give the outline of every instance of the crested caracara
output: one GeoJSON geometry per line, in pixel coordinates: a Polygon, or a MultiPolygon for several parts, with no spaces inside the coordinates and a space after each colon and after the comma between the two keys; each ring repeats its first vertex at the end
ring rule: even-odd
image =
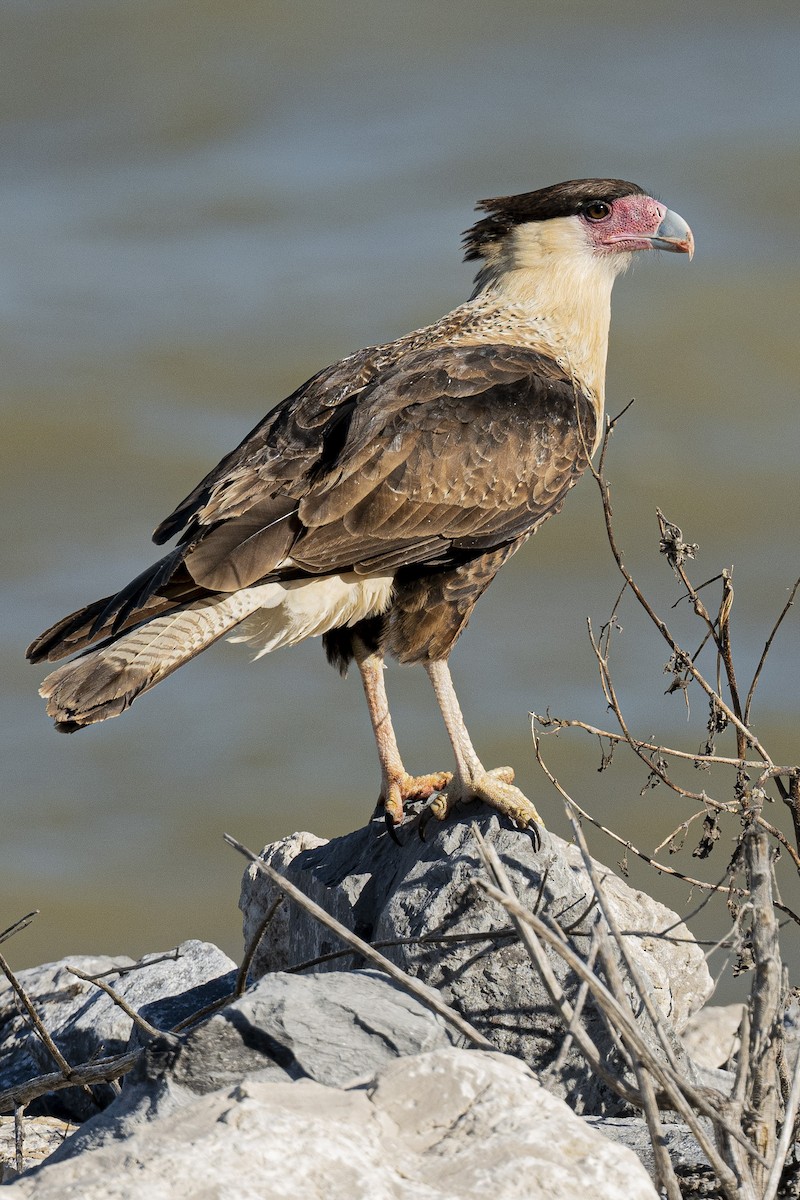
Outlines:
{"type": "Polygon", "coordinates": [[[447,660],[477,601],[502,565],[548,517],[559,511],[601,437],[611,288],[636,251],[654,249],[693,253],[693,237],[685,221],[634,184],[613,178],[570,181],[525,194],[481,201],[482,217],[465,234],[466,259],[480,262],[472,298],[432,324],[389,343],[364,349],[321,371],[275,407],[155,530],[157,545],[179,535],[177,546],[120,591],[61,620],[32,643],[27,656],[35,662],[79,655],[47,676],[40,690],[58,730],[69,732],[123,713],[136,698],[224,635],[253,647],[257,656],[320,634],[329,660],[344,672],[353,659],[361,674],[382,768],[381,797],[389,823],[402,821],[404,800],[434,795],[437,816],[461,799],[480,798],[523,827],[536,828],[537,810],[513,784],[511,769],[485,770],[469,738],[451,681],[447,660]],[[405,771],[395,740],[384,685],[384,656],[423,665],[431,680],[455,755],[455,772],[413,777],[405,771]]]}

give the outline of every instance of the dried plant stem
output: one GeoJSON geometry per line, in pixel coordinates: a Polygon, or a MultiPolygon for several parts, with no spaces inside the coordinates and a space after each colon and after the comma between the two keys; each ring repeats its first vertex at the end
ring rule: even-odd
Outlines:
{"type": "Polygon", "coordinates": [[[664,1129],[660,1119],[655,1093],[649,1073],[638,1056],[633,1056],[633,1066],[642,1100],[642,1106],[653,1151],[656,1180],[656,1185],[660,1193],[664,1192],[668,1200],[682,1200],[682,1196],[674,1168],[665,1144],[664,1129]]]}
{"type": "MultiPolygon", "coordinates": [[[[548,727],[581,729],[599,738],[605,738],[615,744],[623,743],[629,745],[650,771],[677,794],[720,812],[735,812],[737,805],[716,800],[704,792],[696,793],[674,783],[663,769],[648,754],[654,754],[712,764],[728,765],[740,768],[762,769],[761,781],[772,779],[779,780],[782,775],[794,779],[797,775],[797,768],[771,765],[758,760],[731,759],[688,753],[636,739],[631,734],[619,706],[606,659],[602,656],[589,626],[594,653],[599,657],[601,673],[607,684],[603,692],[617,717],[623,733],[616,733],[595,727],[583,722],[530,713],[533,737],[539,736],[532,723],[537,722],[541,730],[548,731],[548,727]]],[[[784,848],[800,871],[800,853],[782,832],[759,814],[757,821],[784,848]]],[[[670,835],[657,849],[661,848],[675,835],[670,835]]],[[[800,833],[800,812],[795,826],[800,833]]],[[[690,817],[690,821],[703,814],[698,813],[690,817]]]]}
{"type": "Polygon", "coordinates": [[[795,1062],[790,1091],[787,1101],[779,1139],[775,1151],[775,1159],[765,1185],[762,1200],[775,1200],[788,1154],[795,1132],[795,1124],[800,1103],[800,1054],[795,1062]]]}
{"type": "Polygon", "coordinates": [[[74,967],[67,967],[68,971],[81,980],[94,984],[110,997],[115,1004],[150,1038],[169,1038],[170,1035],[152,1025],[127,1003],[125,999],[101,978],[91,976],[74,967]]]}
{"type": "Polygon", "coordinates": [[[568,793],[558,779],[550,770],[542,756],[539,736],[536,730],[532,730],[535,756],[538,764],[549,781],[573,810],[605,834],[659,872],[674,877],[691,886],[711,891],[728,893],[730,889],[726,885],[715,884],[689,876],[659,861],[636,847],[634,843],[618,834],[613,830],[599,822],[568,793]]]}
{"type": "MultiPolygon", "coordinates": [[[[577,802],[566,790],[547,765],[542,755],[539,733],[532,727],[532,736],[536,760],[546,777],[566,803],[582,818],[590,822],[593,826],[660,873],[679,880],[694,888],[731,895],[744,895],[743,889],[736,889],[731,885],[717,884],[691,876],[674,868],[641,850],[629,839],[624,838],[609,827],[602,824],[577,802]]],[[[796,924],[800,926],[800,916],[784,903],[773,898],[774,908],[779,911],[796,924]]],[[[771,832],[771,825],[760,822],[767,832],[771,832]]]]}
{"type": "MultiPolygon", "coordinates": [[[[565,1037],[557,1057],[544,1073],[558,1076],[566,1063],[569,1052],[574,1040],[574,1032],[578,1027],[584,1007],[589,996],[589,988],[587,980],[582,980],[580,984],[572,1015],[567,1024],[565,1037]]],[[[590,950],[586,960],[587,966],[590,971],[594,971],[599,948],[595,930],[593,928],[590,950]]]]}
{"type": "MultiPolygon", "coordinates": [[[[495,878],[504,879],[505,886],[497,886],[478,878],[474,883],[505,908],[519,929],[527,927],[536,935],[529,944],[536,946],[536,936],[545,941],[561,956],[579,980],[586,980],[598,1008],[615,1034],[621,1036],[658,1082],[670,1106],[683,1117],[733,1200],[740,1200],[735,1190],[736,1180],[709,1141],[695,1114],[695,1110],[702,1112],[720,1126],[756,1160],[765,1163],[764,1159],[741,1131],[726,1121],[720,1110],[718,1094],[697,1087],[655,1056],[641,1037],[620,983],[622,1000],[618,1000],[564,939],[562,931],[552,928],[540,917],[524,908],[516,898],[497,854],[473,825],[473,832],[484,862],[495,878]]],[[[557,1009],[567,1025],[571,1017],[568,1007],[559,1002],[557,1009]]],[[[634,1094],[617,1076],[611,1087],[621,1095],[620,1086],[634,1094]]],[[[548,961],[539,946],[536,960],[548,961]]],[[[642,1108],[642,1100],[638,1096],[635,1103],[642,1108]]],[[[603,954],[603,935],[601,931],[600,944],[603,954]]],[[[563,999],[560,987],[556,982],[557,991],[563,999]]],[[[552,979],[552,969],[546,965],[552,979]]]]}
{"type": "Polygon", "coordinates": [[[24,1112],[24,1106],[20,1104],[14,1108],[15,1159],[15,1167],[18,1174],[22,1174],[24,1167],[24,1126],[23,1122],[24,1112]]]}
{"type": "Polygon", "coordinates": [[[625,563],[617,543],[613,525],[613,513],[610,496],[610,487],[604,475],[605,460],[610,436],[616,423],[617,418],[608,422],[602,445],[600,461],[597,468],[590,460],[589,469],[598,486],[601,494],[607,538],[613,557],[619,570],[636,599],[672,650],[680,659],[686,670],[710,699],[714,699],[717,705],[744,740],[744,744],[752,745],[760,756],[772,767],[772,760],[753,732],[744,723],[741,717],[719,695],[715,687],[709,683],[675,639],[666,623],[657,613],[641,590],[625,563]]]}
{"type": "Polygon", "coordinates": [[[249,971],[255,954],[269,925],[273,919],[283,899],[282,894],[275,898],[259,925],[245,950],[237,975],[235,990],[236,996],[241,996],[246,988],[249,971]]]}
{"type": "MultiPolygon", "coordinates": [[[[795,768],[775,766],[761,759],[752,760],[705,754],[698,752],[682,751],[675,748],[642,740],[635,739],[637,745],[640,749],[704,765],[720,765],[738,768],[766,770],[771,774],[791,774],[795,768]]],[[[556,733],[561,729],[579,729],[591,735],[616,743],[627,743],[628,739],[623,733],[604,729],[580,720],[556,717],[548,713],[544,715],[531,712],[530,717],[536,720],[542,731],[556,733]]]]}
{"type": "Polygon", "coordinates": [[[751,708],[754,697],[763,668],[775,637],[782,623],[793,605],[800,586],[800,577],[795,582],[790,591],[789,597],[766,640],[765,645],[755,671],[746,699],[744,711],[744,722],[749,722],[751,708]]]}
{"type": "Polygon", "coordinates": [[[24,989],[2,955],[0,955],[0,968],[6,976],[12,988],[21,1002],[37,1034],[64,1078],[71,1076],[73,1070],[56,1045],[40,1018],[24,989]]]}
{"type": "MultiPolygon", "coordinates": [[[[781,1104],[778,1061],[782,1048],[782,1039],[779,1024],[784,1005],[782,969],[777,922],[773,910],[770,853],[766,835],[752,821],[744,831],[744,853],[748,883],[752,901],[751,934],[755,969],[750,998],[750,1063],[748,1097],[750,1114],[748,1122],[750,1134],[770,1165],[775,1159],[777,1130],[781,1104]]],[[[756,1187],[763,1193],[769,1170],[756,1171],[756,1187]]]]}
{"type": "Polygon", "coordinates": [[[33,1100],[43,1095],[70,1087],[80,1087],[87,1089],[92,1085],[109,1082],[124,1075],[134,1066],[141,1054],[141,1049],[113,1057],[87,1062],[72,1067],[68,1077],[60,1072],[50,1073],[0,1091],[0,1113],[12,1113],[16,1105],[25,1106],[33,1100]]]}
{"type": "MultiPolygon", "coordinates": [[[[415,937],[396,938],[372,941],[370,945],[377,950],[397,946],[415,945],[464,944],[479,942],[487,942],[493,945],[498,941],[518,936],[512,925],[500,928],[477,932],[468,932],[434,935],[430,933],[415,937]]],[[[327,953],[293,965],[286,968],[287,973],[300,973],[322,964],[345,958],[358,956],[356,950],[344,949],[327,953]]]]}
{"type": "MultiPolygon", "coordinates": [[[[660,765],[641,751],[639,742],[630,733],[617,696],[607,659],[602,653],[600,647],[596,641],[589,622],[591,643],[599,664],[605,695],[615,714],[622,730],[626,742],[648,768],[651,773],[655,775],[673,791],[683,797],[714,808],[720,811],[730,811],[729,805],[713,800],[704,793],[697,793],[675,784],[660,765]]],[[[785,849],[792,859],[796,867],[800,872],[800,853],[789,841],[783,833],[774,826],[766,822],[759,813],[758,820],[785,849]]],[[[771,761],[766,769],[765,776],[780,782],[779,773],[771,761]]],[[[715,703],[720,707],[720,700],[718,692],[714,692],[715,703]]],[[[740,741],[740,748],[743,756],[745,742],[740,741]]]]}
{"type": "Polygon", "coordinates": [[[11,937],[25,929],[39,913],[40,910],[33,910],[15,922],[0,933],[0,945],[11,937]]]}
{"type": "MultiPolygon", "coordinates": [[[[700,1112],[719,1125],[755,1159],[764,1162],[763,1157],[741,1131],[728,1123],[707,1089],[699,1089],[673,1072],[652,1053],[639,1034],[632,1016],[619,1003],[598,977],[588,970],[583,960],[539,917],[529,912],[516,900],[506,895],[504,891],[485,880],[475,882],[493,899],[504,906],[511,916],[530,926],[537,935],[557,951],[579,979],[587,979],[594,1001],[630,1047],[635,1046],[644,1064],[658,1083],[665,1105],[674,1109],[687,1124],[710,1162],[730,1200],[741,1200],[736,1191],[737,1179],[708,1140],[695,1112],[700,1112]]],[[[634,1093],[638,1107],[643,1106],[638,1093],[634,1093]]]]}
{"type": "Polygon", "coordinates": [[[591,881],[601,911],[636,991],[640,997],[667,1060],[674,1071],[678,1072],[679,1068],[675,1057],[674,1048],[662,1017],[643,982],[629,952],[612,911],[608,904],[594,863],[590,856],[584,834],[569,805],[565,803],[565,810],[567,818],[570,822],[582,857],[585,869],[591,881]]]}
{"type": "Polygon", "coordinates": [[[92,983],[112,975],[121,978],[129,974],[146,969],[163,962],[177,962],[181,956],[178,946],[169,951],[158,955],[147,955],[142,959],[134,963],[123,965],[118,965],[92,975],[88,977],[92,983]]]}

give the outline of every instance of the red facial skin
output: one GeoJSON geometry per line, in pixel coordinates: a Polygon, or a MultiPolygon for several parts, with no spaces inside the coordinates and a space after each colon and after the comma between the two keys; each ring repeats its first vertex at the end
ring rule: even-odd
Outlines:
{"type": "Polygon", "coordinates": [[[694,247],[694,240],[690,229],[683,219],[650,196],[636,194],[607,203],[590,204],[578,217],[596,251],[604,254],[622,251],[661,249],[686,253],[691,257],[694,247]],[[601,215],[602,207],[609,211],[601,215]]]}

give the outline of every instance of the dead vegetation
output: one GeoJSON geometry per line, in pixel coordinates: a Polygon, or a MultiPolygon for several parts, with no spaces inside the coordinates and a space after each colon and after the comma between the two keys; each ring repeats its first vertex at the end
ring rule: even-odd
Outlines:
{"type": "MultiPolygon", "coordinates": [[[[764,1200],[800,1195],[796,1150],[800,1096],[800,1057],[791,1069],[784,1052],[784,1016],[791,990],[781,951],[779,917],[800,925],[798,914],[781,900],[774,867],[781,854],[800,872],[800,765],[775,763],[752,723],[753,704],[766,661],[800,588],[796,579],[765,641],[756,669],[745,689],[738,676],[734,653],[732,572],[726,569],[696,587],[686,568],[700,548],[686,540],[680,528],[658,511],[659,547],[681,588],[676,605],[688,603],[699,625],[694,648],[682,644],[646,596],[625,561],[616,538],[606,464],[609,444],[617,419],[608,423],[597,468],[591,470],[601,494],[608,543],[624,583],[609,618],[597,634],[589,621],[589,638],[613,727],[604,729],[577,719],[531,714],[534,746],[538,764],[562,798],[588,870],[592,870],[580,823],[585,819],[658,872],[720,896],[727,904],[731,928],[713,949],[726,948],[735,973],[751,972],[751,987],[739,1032],[741,1046],[731,1093],[692,1084],[675,1072],[668,1053],[666,1064],[653,1060],[632,1022],[630,1004],[614,966],[610,942],[625,959],[625,946],[605,904],[599,879],[592,877],[599,910],[593,933],[599,944],[598,967],[592,972],[570,959],[611,1029],[617,1032],[637,1088],[636,1104],[648,1122],[660,1190],[671,1200],[690,1194],[718,1195],[728,1200],[764,1200]],[[570,794],[544,761],[543,737],[575,729],[600,740],[600,770],[608,770],[619,746],[636,755],[646,771],[642,793],[656,785],[666,787],[687,814],[651,854],[639,849],[628,838],[604,826],[570,794]],[[620,624],[620,607],[629,596],[642,608],[668,649],[668,693],[703,695],[707,717],[703,741],[697,750],[670,747],[635,735],[615,684],[611,651],[620,624]],[[658,1109],[672,1109],[687,1123],[707,1159],[714,1176],[704,1181],[680,1179],[664,1147],[658,1109]],[[693,826],[700,826],[693,857],[706,860],[718,846],[722,820],[739,827],[722,880],[712,883],[676,869],[656,855],[683,847],[693,826]],[[677,762],[723,778],[721,794],[690,787],[676,777],[677,762]],[[765,815],[765,806],[775,799],[786,806],[792,819],[792,839],[765,815]],[[719,585],[719,603],[709,609],[704,598],[712,586],[719,585]],[[729,755],[718,752],[718,740],[729,735],[733,743],[729,755]],[[714,1138],[709,1139],[700,1117],[709,1119],[714,1138]]],[[[492,895],[507,907],[533,955],[534,939],[541,939],[566,956],[569,939],[539,919],[513,909],[513,899],[487,846],[483,858],[494,879],[492,895]]],[[[553,995],[569,1036],[575,1037],[581,1019],[553,995]]],[[[649,1003],[630,960],[625,967],[642,1004],[649,1003]]],[[[631,1096],[627,1080],[616,1078],[619,1095],[631,1096]]],[[[590,1063],[597,1050],[578,1042],[590,1063]]],[[[657,1030],[661,1019],[654,1010],[649,1013],[657,1030]]]]}

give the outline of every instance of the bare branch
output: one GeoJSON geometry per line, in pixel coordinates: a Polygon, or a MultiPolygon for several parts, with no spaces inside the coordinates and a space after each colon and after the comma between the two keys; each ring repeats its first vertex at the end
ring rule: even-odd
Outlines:
{"type": "Polygon", "coordinates": [[[24,1167],[24,1129],[23,1125],[24,1109],[24,1105],[17,1105],[14,1110],[15,1153],[15,1167],[18,1174],[22,1174],[24,1167]]]}
{"type": "Polygon", "coordinates": [[[105,1084],[124,1075],[135,1065],[143,1051],[139,1049],[115,1057],[86,1062],[71,1068],[69,1078],[61,1072],[50,1073],[0,1091],[0,1113],[12,1113],[17,1105],[25,1106],[38,1097],[69,1087],[80,1087],[86,1089],[96,1084],[105,1084]]]}
{"type": "Polygon", "coordinates": [[[678,1065],[674,1055],[674,1051],[662,1017],[655,1005],[648,990],[643,984],[638,971],[629,953],[613,913],[607,902],[593,861],[590,856],[584,834],[569,805],[565,803],[565,812],[573,830],[585,869],[592,883],[593,890],[607,925],[624,963],[625,967],[649,1017],[666,1058],[673,1070],[678,1071],[678,1065]]]}
{"type": "Polygon", "coordinates": [[[127,1003],[124,998],[102,979],[87,974],[76,968],[68,966],[67,970],[81,980],[92,983],[110,997],[113,1002],[150,1038],[160,1037],[167,1038],[168,1034],[152,1025],[127,1003]]]}
{"type": "MultiPolygon", "coordinates": [[[[743,759],[679,750],[675,748],[639,739],[635,739],[637,745],[643,750],[660,753],[666,756],[709,765],[719,765],[751,769],[766,770],[773,774],[789,775],[797,768],[786,766],[777,766],[762,759],[743,759]]],[[[530,711],[529,716],[537,722],[544,734],[556,734],[562,729],[578,729],[598,737],[607,739],[616,743],[627,743],[628,739],[621,733],[604,729],[579,720],[552,716],[549,712],[544,715],[530,711]]]]}
{"type": "Polygon", "coordinates": [[[705,678],[673,636],[666,623],[656,612],[637,584],[626,565],[617,543],[612,521],[613,512],[610,501],[610,487],[603,474],[608,441],[614,424],[609,423],[603,442],[599,467],[589,463],[589,469],[598,486],[601,494],[607,538],[615,561],[620,572],[639,603],[674,653],[680,656],[686,670],[708,696],[714,696],[731,723],[740,733],[747,744],[752,745],[761,756],[772,766],[772,761],[754,733],[745,725],[740,716],[719,696],[717,691],[705,678]]]}
{"type": "Polygon", "coordinates": [[[4,957],[0,954],[0,968],[6,976],[12,988],[21,1002],[38,1036],[61,1073],[66,1079],[71,1075],[72,1069],[58,1048],[41,1020],[25,990],[9,966],[4,957]]]}
{"type": "MultiPolygon", "coordinates": [[[[538,733],[532,729],[535,754],[537,762],[548,779],[564,800],[571,806],[573,810],[605,834],[659,872],[680,880],[691,886],[711,891],[728,892],[729,887],[719,884],[715,884],[689,876],[653,858],[636,847],[634,843],[598,821],[571,796],[552,773],[542,757],[538,733]]],[[[800,918],[796,919],[800,925],[800,918]]]]}
{"type": "MultiPolygon", "coordinates": [[[[620,724],[623,733],[615,734],[581,722],[530,713],[533,741],[537,746],[539,734],[533,724],[534,720],[546,728],[553,724],[557,729],[574,727],[596,735],[627,744],[654,775],[667,785],[677,795],[723,812],[735,812],[737,805],[716,800],[705,792],[694,792],[675,783],[657,761],[645,754],[644,750],[673,757],[698,760],[704,756],[678,751],[634,738],[627,726],[606,664],[600,667],[604,672],[604,693],[620,724]]],[[[709,756],[705,760],[738,767],[763,768],[763,778],[775,779],[781,776],[793,778],[799,774],[797,768],[776,766],[770,762],[732,759],[728,760],[709,756]]],[[[781,844],[791,858],[796,868],[800,871],[800,852],[779,828],[759,815],[756,822],[781,844]]],[[[602,661],[590,624],[590,636],[598,661],[602,661]]],[[[540,755],[537,750],[537,760],[553,783],[553,778],[545,768],[540,755]]],[[[657,869],[681,876],[670,868],[660,865],[657,869]]],[[[638,855],[648,861],[647,856],[629,846],[638,855]]],[[[597,825],[611,836],[617,836],[602,826],[597,825]]],[[[798,806],[798,830],[800,830],[800,806],[798,806]]],[[[698,881],[698,886],[708,886],[698,881]]]]}
{"type": "Polygon", "coordinates": [[[800,1103],[800,1054],[796,1059],[792,1079],[791,1088],[785,1110],[780,1135],[775,1153],[775,1159],[765,1186],[762,1200],[775,1200],[788,1154],[790,1146],[794,1138],[795,1124],[800,1103]]]}
{"type": "MultiPolygon", "coordinates": [[[[558,1076],[566,1063],[571,1046],[575,1038],[575,1031],[578,1029],[582,1013],[589,995],[588,981],[584,980],[580,983],[572,1014],[566,1026],[566,1033],[557,1057],[543,1072],[543,1076],[558,1076]]],[[[592,929],[591,943],[586,960],[587,968],[594,973],[599,946],[595,928],[592,929]]],[[[565,1012],[560,1012],[563,1021],[565,1017],[565,1012]]]]}
{"type": "Polygon", "coordinates": [[[708,1089],[697,1089],[685,1079],[678,1076],[655,1056],[641,1037],[632,1017],[616,1000],[610,991],[594,973],[589,972],[583,960],[539,917],[529,912],[517,901],[489,882],[481,879],[475,881],[492,899],[504,906],[511,916],[531,926],[535,933],[558,952],[578,978],[587,980],[593,997],[631,1047],[635,1047],[643,1063],[655,1078],[669,1103],[689,1125],[724,1186],[728,1187],[731,1200],[737,1200],[735,1191],[736,1179],[708,1141],[695,1115],[695,1109],[712,1118],[757,1161],[767,1163],[741,1131],[727,1123],[710,1097],[719,1095],[708,1089]]]}
{"type": "Polygon", "coordinates": [[[235,988],[235,994],[240,997],[246,988],[249,971],[254,957],[266,931],[283,899],[282,894],[275,898],[256,930],[244,952],[242,961],[238,970],[235,988]]]}
{"type": "MultiPolygon", "coordinates": [[[[573,1036],[590,1068],[620,1097],[637,1106],[641,1107],[641,1097],[619,1076],[608,1070],[604,1059],[580,1022],[558,981],[545,952],[536,935],[542,936],[538,927],[545,923],[533,913],[535,924],[524,920],[522,914],[528,915],[518,902],[498,855],[482,836],[474,823],[472,831],[484,865],[496,882],[495,887],[478,878],[475,884],[500,898],[509,913],[520,937],[543,982],[556,1012],[560,1015],[565,1027],[573,1036]]],[[[579,977],[591,990],[594,973],[587,969],[579,977]]],[[[552,944],[555,934],[551,932],[544,938],[552,944]]],[[[560,938],[560,945],[566,945],[560,938]]]]}
{"type": "MultiPolygon", "coordinates": [[[[516,930],[510,926],[478,932],[468,931],[436,935],[429,933],[419,936],[378,940],[368,943],[376,950],[397,946],[415,945],[466,944],[478,942],[487,942],[493,944],[500,940],[517,937],[516,930]]],[[[349,948],[324,954],[285,968],[287,973],[299,973],[325,963],[348,957],[358,957],[357,952],[349,948]]]]}
{"type": "Polygon", "coordinates": [[[34,918],[39,914],[40,910],[34,910],[15,922],[0,933],[0,945],[12,936],[28,927],[34,918]]]}

